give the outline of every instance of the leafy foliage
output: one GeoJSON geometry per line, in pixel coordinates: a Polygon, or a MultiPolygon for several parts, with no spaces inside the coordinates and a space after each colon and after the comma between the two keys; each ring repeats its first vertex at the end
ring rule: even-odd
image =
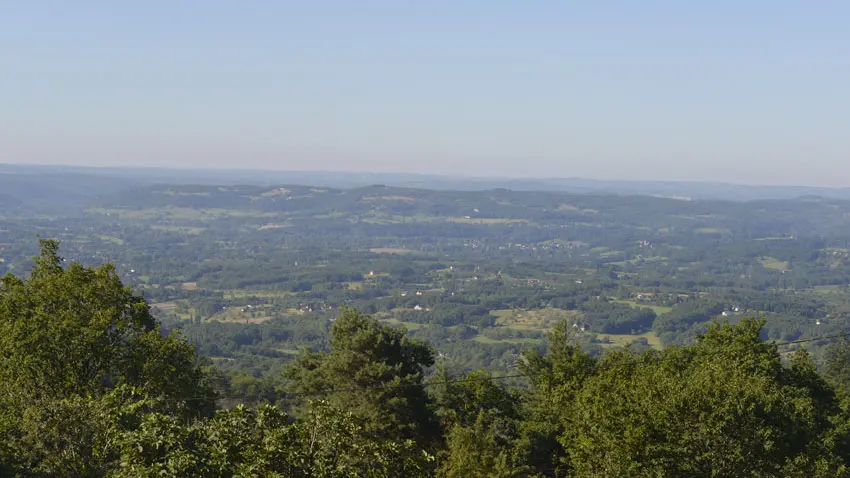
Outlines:
{"type": "Polygon", "coordinates": [[[369,434],[386,438],[391,436],[425,440],[433,437],[435,426],[433,415],[429,407],[429,398],[423,386],[424,368],[433,364],[433,352],[429,347],[406,337],[404,331],[381,324],[376,320],[350,309],[344,309],[331,328],[331,351],[327,353],[306,353],[287,370],[291,381],[290,390],[301,395],[329,393],[329,401],[339,407],[350,411],[359,419],[369,434]]]}

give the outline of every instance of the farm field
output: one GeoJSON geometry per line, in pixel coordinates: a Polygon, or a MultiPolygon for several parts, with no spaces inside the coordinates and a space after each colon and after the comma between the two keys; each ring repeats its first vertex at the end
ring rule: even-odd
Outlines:
{"type": "Polygon", "coordinates": [[[373,253],[384,254],[413,254],[419,252],[414,250],[409,249],[397,248],[372,248],[368,250],[373,253]]]}
{"type": "Polygon", "coordinates": [[[551,308],[546,309],[526,310],[504,309],[491,311],[490,313],[498,318],[495,320],[496,325],[503,326],[517,330],[524,331],[547,331],[560,321],[565,320],[571,323],[579,322],[583,316],[581,312],[551,308]]]}
{"type": "Polygon", "coordinates": [[[597,334],[596,339],[601,342],[602,347],[624,347],[639,339],[646,339],[647,343],[655,349],[659,350],[663,348],[662,340],[652,331],[638,335],[622,334],[597,334]]]}
{"type": "Polygon", "coordinates": [[[775,258],[771,257],[764,257],[760,259],[760,261],[763,267],[773,270],[778,271],[783,271],[788,269],[789,265],[789,261],[781,261],[775,258]]]}
{"type": "Polygon", "coordinates": [[[626,300],[614,300],[614,302],[624,304],[630,305],[636,308],[648,308],[654,311],[658,315],[666,314],[672,311],[674,309],[671,307],[648,304],[636,301],[626,300]]]}

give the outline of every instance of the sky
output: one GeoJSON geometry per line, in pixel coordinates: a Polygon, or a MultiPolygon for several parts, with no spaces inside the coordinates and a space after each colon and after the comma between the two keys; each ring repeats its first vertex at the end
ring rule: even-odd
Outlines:
{"type": "Polygon", "coordinates": [[[406,172],[477,176],[720,181],[733,183],[850,186],[850,1],[749,0],[745,1],[615,0],[297,0],[148,0],[141,2],[94,0],[0,0],[0,163],[406,172]]]}

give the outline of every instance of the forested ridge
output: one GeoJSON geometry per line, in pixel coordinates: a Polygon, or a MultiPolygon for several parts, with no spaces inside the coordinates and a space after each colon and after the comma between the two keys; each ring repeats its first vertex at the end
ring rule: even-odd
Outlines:
{"type": "Polygon", "coordinates": [[[123,284],[112,265],[89,267],[61,259],[57,241],[45,240],[28,274],[3,277],[0,303],[0,476],[506,476],[845,476],[850,458],[850,345],[836,333],[818,365],[802,347],[793,352],[761,338],[764,319],[746,317],[732,324],[714,320],[690,345],[672,345],[660,350],[614,349],[600,356],[583,350],[572,323],[562,319],[550,327],[543,350],[524,348],[517,357],[511,375],[494,375],[484,370],[458,375],[427,345],[404,331],[348,307],[336,312],[325,348],[302,351],[282,369],[274,404],[233,404],[228,377],[175,331],[168,333],[154,318],[145,299],[123,284]]]}

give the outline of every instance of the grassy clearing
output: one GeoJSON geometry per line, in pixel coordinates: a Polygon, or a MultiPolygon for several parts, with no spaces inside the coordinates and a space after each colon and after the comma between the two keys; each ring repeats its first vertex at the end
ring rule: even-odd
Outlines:
{"type": "Polygon", "coordinates": [[[243,312],[239,309],[235,308],[230,308],[208,318],[207,321],[216,321],[226,323],[255,324],[260,324],[274,318],[274,316],[268,315],[259,315],[261,311],[254,309],[254,312],[243,312]],[[252,314],[258,314],[255,316],[252,314]]]}
{"type": "Polygon", "coordinates": [[[826,285],[822,286],[814,286],[814,292],[821,295],[836,294],[843,293],[842,289],[843,285],[826,285]]]}
{"type": "Polygon", "coordinates": [[[577,311],[549,308],[543,309],[524,310],[520,309],[504,309],[491,311],[491,315],[497,316],[495,323],[498,325],[502,325],[516,330],[527,331],[533,330],[542,331],[548,330],[562,320],[573,321],[579,321],[583,315],[582,313],[577,311]]]}
{"type": "Polygon", "coordinates": [[[264,192],[259,195],[262,197],[272,197],[284,195],[289,195],[292,191],[288,189],[284,188],[277,188],[279,189],[274,189],[264,192]]]}
{"type": "Polygon", "coordinates": [[[238,290],[229,290],[223,292],[223,298],[227,300],[233,299],[248,298],[254,297],[255,298],[279,298],[297,295],[296,293],[288,291],[272,291],[262,290],[240,289],[238,290]]]}
{"type": "Polygon", "coordinates": [[[597,340],[602,341],[607,341],[608,343],[599,344],[603,347],[624,347],[630,344],[635,340],[642,338],[645,338],[650,346],[659,350],[663,347],[661,340],[654,332],[650,331],[640,335],[622,334],[597,334],[597,340]]]}
{"type": "Polygon", "coordinates": [[[414,203],[418,201],[415,198],[403,196],[382,196],[381,198],[382,200],[393,201],[398,201],[408,203],[414,203]]]}
{"type": "Polygon", "coordinates": [[[258,227],[258,230],[267,230],[284,228],[291,227],[291,224],[285,223],[278,223],[276,224],[266,224],[258,227]]]}
{"type": "Polygon", "coordinates": [[[670,312],[673,308],[665,306],[660,306],[648,304],[644,304],[639,302],[626,300],[616,300],[612,302],[614,302],[629,305],[636,308],[650,308],[658,315],[664,314],[670,312]]]}
{"type": "Polygon", "coordinates": [[[337,219],[347,217],[349,214],[345,212],[336,211],[323,214],[317,214],[309,216],[313,219],[337,219]]]}
{"type": "Polygon", "coordinates": [[[389,325],[399,327],[403,326],[410,331],[417,330],[423,327],[423,325],[418,323],[401,321],[401,320],[394,318],[388,318],[386,319],[382,319],[382,323],[383,322],[389,325]]]}
{"type": "Polygon", "coordinates": [[[698,228],[694,231],[700,234],[729,234],[732,232],[728,229],[724,228],[702,227],[703,228],[698,228]]]}
{"type": "Polygon", "coordinates": [[[516,310],[514,309],[501,309],[497,310],[493,310],[489,313],[497,318],[497,323],[499,323],[499,319],[505,320],[513,317],[516,310]]]}
{"type": "MultiPolygon", "coordinates": [[[[367,216],[361,218],[360,221],[364,223],[371,224],[389,224],[400,223],[401,221],[396,220],[391,216],[367,216]]],[[[356,222],[354,219],[352,222],[356,222]]]]}
{"type": "Polygon", "coordinates": [[[779,261],[778,259],[771,257],[762,257],[760,260],[762,267],[773,270],[782,271],[787,270],[789,265],[788,261],[779,261]]]}
{"type": "Polygon", "coordinates": [[[480,335],[478,335],[471,340],[481,343],[492,344],[518,344],[537,345],[543,343],[543,339],[520,338],[502,339],[494,339],[480,335]]]}
{"type": "Polygon", "coordinates": [[[358,291],[362,290],[364,286],[363,282],[345,282],[344,284],[348,290],[358,291]]]}
{"type": "Polygon", "coordinates": [[[150,304],[151,309],[152,308],[156,308],[162,311],[166,311],[173,310],[177,308],[177,304],[174,302],[163,302],[161,303],[154,303],[150,304]]]}
{"type": "Polygon", "coordinates": [[[199,290],[199,285],[195,282],[185,282],[181,284],[181,288],[184,290],[192,291],[199,290]]]}
{"type": "Polygon", "coordinates": [[[97,237],[102,241],[111,243],[122,246],[124,245],[124,240],[121,239],[117,237],[105,235],[99,235],[95,237],[97,237]]]}
{"type": "Polygon", "coordinates": [[[205,210],[187,207],[168,207],[170,208],[158,209],[153,209],[152,211],[165,218],[189,220],[197,220],[205,218],[209,214],[204,211],[205,210]]]}
{"type": "Polygon", "coordinates": [[[366,196],[361,198],[361,202],[369,203],[377,201],[388,201],[403,202],[408,204],[412,204],[419,201],[416,199],[411,197],[394,195],[388,196],[366,196]]]}
{"type": "Polygon", "coordinates": [[[210,196],[210,192],[189,192],[170,190],[164,191],[157,191],[156,193],[164,195],[173,196],[195,196],[206,197],[210,196]]]}
{"type": "Polygon", "coordinates": [[[441,219],[439,217],[422,214],[406,215],[396,215],[374,211],[373,211],[365,215],[360,216],[359,220],[366,223],[375,224],[392,224],[411,223],[434,222],[441,219]]]}
{"type": "Polygon", "coordinates": [[[621,266],[631,265],[635,265],[646,262],[660,262],[669,260],[669,258],[664,256],[650,256],[648,257],[644,257],[621,261],[611,262],[609,264],[621,266]]]}
{"type": "Polygon", "coordinates": [[[408,249],[400,248],[372,248],[368,250],[373,253],[386,254],[413,254],[419,252],[417,251],[408,249]]]}
{"type": "Polygon", "coordinates": [[[206,231],[206,228],[200,227],[185,226],[165,225],[153,225],[149,227],[153,228],[152,229],[178,233],[188,235],[198,235],[206,231]]]}
{"type": "Polygon", "coordinates": [[[557,209],[558,211],[565,212],[577,212],[581,214],[588,215],[598,214],[599,211],[594,209],[582,209],[576,206],[567,204],[561,204],[557,209]]]}
{"type": "Polygon", "coordinates": [[[218,217],[243,217],[266,218],[285,216],[287,213],[277,212],[267,212],[244,210],[240,210],[217,208],[207,208],[199,210],[207,216],[218,217]]]}
{"type": "Polygon", "coordinates": [[[526,219],[495,218],[482,218],[460,217],[449,217],[444,219],[449,222],[469,224],[489,225],[506,224],[529,223],[530,221],[526,219]]]}
{"type": "Polygon", "coordinates": [[[162,210],[156,209],[143,209],[139,210],[119,209],[95,208],[85,210],[85,212],[91,214],[100,214],[110,216],[117,216],[123,219],[132,219],[145,220],[162,217],[162,210]]]}
{"type": "Polygon", "coordinates": [[[285,214],[271,212],[251,211],[215,208],[171,207],[161,208],[131,209],[113,208],[91,208],[84,212],[91,214],[100,214],[120,217],[124,219],[146,220],[159,219],[184,220],[200,220],[215,219],[223,217],[277,217],[285,214]]]}
{"type": "Polygon", "coordinates": [[[615,250],[607,250],[603,252],[601,252],[597,255],[602,258],[606,258],[619,255],[619,254],[623,254],[623,251],[615,250]]]}

